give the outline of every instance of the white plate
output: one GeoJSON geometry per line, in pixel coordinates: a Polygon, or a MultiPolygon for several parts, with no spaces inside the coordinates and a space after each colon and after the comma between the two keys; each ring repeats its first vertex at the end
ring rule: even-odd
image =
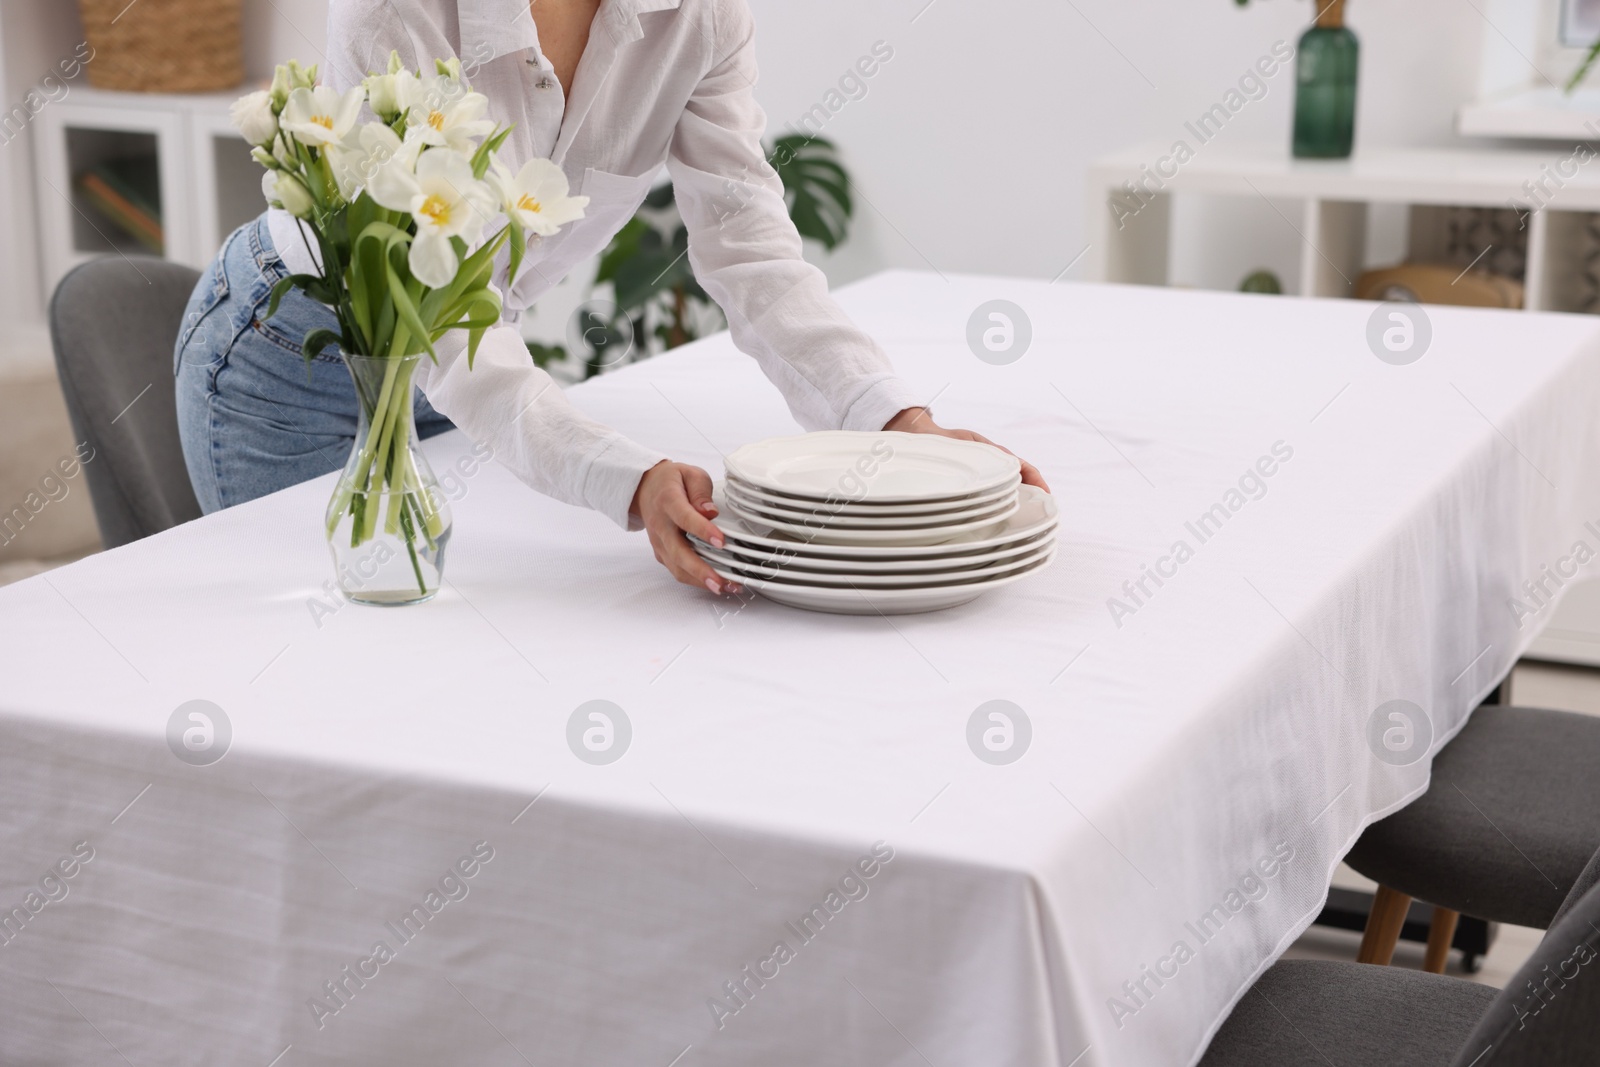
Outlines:
{"type": "Polygon", "coordinates": [[[1047,567],[1054,557],[1053,552],[1039,562],[990,578],[964,583],[925,588],[899,589],[882,589],[832,588],[789,584],[742,577],[732,579],[766,598],[784,605],[813,611],[857,615],[882,615],[919,613],[940,610],[965,604],[994,589],[1014,583],[1047,567]]]}
{"type": "Polygon", "coordinates": [[[824,431],[797,436],[774,438],[741,447],[724,459],[728,472],[744,482],[773,491],[824,500],[834,497],[881,503],[919,503],[969,495],[997,488],[1019,474],[1020,462],[996,446],[933,435],[896,432],[824,431]]]}
{"type": "Polygon", "coordinates": [[[731,557],[742,566],[761,568],[787,568],[793,571],[838,574],[896,574],[903,575],[931,572],[949,572],[981,567],[1004,560],[1012,560],[1032,552],[1054,537],[1054,529],[1048,529],[1026,539],[991,550],[921,559],[855,559],[802,555],[786,550],[769,550],[743,545],[730,540],[719,550],[689,534],[689,538],[701,555],[720,552],[731,557]]]}
{"type": "Polygon", "coordinates": [[[1038,562],[1056,551],[1056,541],[1048,539],[1023,554],[981,567],[914,574],[890,574],[830,573],[798,569],[791,566],[750,563],[714,549],[697,545],[696,550],[719,575],[741,583],[751,578],[787,585],[827,588],[933,588],[965,583],[1002,574],[1038,562]]]}
{"type": "Polygon", "coordinates": [[[729,508],[754,530],[767,533],[778,532],[821,545],[925,546],[943,544],[962,534],[988,529],[1017,511],[1020,506],[1019,500],[1013,500],[998,511],[962,522],[909,528],[900,526],[886,528],[876,525],[868,527],[817,526],[769,518],[730,502],[729,508]]]}
{"type": "Polygon", "coordinates": [[[997,488],[966,496],[912,504],[884,504],[871,501],[849,501],[842,497],[830,500],[813,499],[770,491],[747,483],[730,474],[725,481],[725,487],[729,492],[759,506],[788,509],[809,515],[817,510],[827,514],[874,516],[930,514],[957,511],[1000,500],[1014,492],[1021,483],[1020,474],[997,488]]]}
{"type": "Polygon", "coordinates": [[[840,530],[901,530],[921,533],[950,528],[973,522],[988,523],[1000,521],[1017,507],[1017,498],[1014,493],[972,508],[937,514],[877,516],[835,515],[822,508],[814,512],[781,509],[753,503],[746,498],[728,489],[725,484],[724,491],[730,507],[736,513],[756,523],[790,524],[809,530],[827,531],[840,530]]]}
{"type": "Polygon", "coordinates": [[[759,533],[728,509],[720,486],[716,487],[713,499],[721,513],[715,522],[730,543],[811,557],[876,560],[929,559],[980,553],[1027,539],[1054,528],[1059,520],[1059,506],[1051,495],[1033,486],[1025,485],[1019,489],[1019,510],[1003,522],[953,538],[944,544],[928,546],[841,545],[817,543],[807,538],[775,537],[759,533]]]}

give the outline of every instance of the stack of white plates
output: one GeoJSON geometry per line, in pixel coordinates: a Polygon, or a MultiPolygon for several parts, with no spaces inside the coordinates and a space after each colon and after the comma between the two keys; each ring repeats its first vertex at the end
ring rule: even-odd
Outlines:
{"type": "Polygon", "coordinates": [[[1017,458],[993,446],[930,435],[835,431],[767,440],[741,448],[726,458],[727,478],[714,493],[726,545],[720,549],[692,537],[697,551],[722,576],[777,602],[811,610],[853,614],[914,613],[955,606],[1042,569],[1054,558],[1058,512],[1052,496],[1022,483],[1017,458]]]}

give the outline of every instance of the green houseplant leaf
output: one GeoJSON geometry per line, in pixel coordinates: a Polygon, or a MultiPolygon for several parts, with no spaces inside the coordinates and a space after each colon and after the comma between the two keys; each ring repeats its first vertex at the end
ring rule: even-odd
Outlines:
{"type": "Polygon", "coordinates": [[[777,139],[769,158],[783,183],[789,212],[801,236],[821,242],[831,252],[846,239],[853,214],[853,202],[848,174],[836,159],[836,147],[827,139],[806,137],[796,134],[777,139]]]}

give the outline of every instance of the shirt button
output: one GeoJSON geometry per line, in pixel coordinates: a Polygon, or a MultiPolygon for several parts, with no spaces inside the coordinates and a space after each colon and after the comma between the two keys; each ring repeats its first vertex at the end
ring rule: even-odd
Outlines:
{"type": "Polygon", "coordinates": [[[537,84],[537,88],[541,90],[548,90],[553,88],[553,82],[548,78],[542,78],[537,84]]]}

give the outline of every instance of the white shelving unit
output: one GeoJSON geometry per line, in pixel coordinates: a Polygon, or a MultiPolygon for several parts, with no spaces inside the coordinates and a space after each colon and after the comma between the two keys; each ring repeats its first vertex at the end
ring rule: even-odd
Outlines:
{"type": "Polygon", "coordinates": [[[50,289],[77,264],[113,251],[148,254],[152,251],[117,229],[78,195],[73,183],[80,170],[110,156],[153,154],[159,173],[159,199],[165,258],[202,268],[228,231],[262,210],[258,167],[249,159],[249,149],[228,122],[228,107],[236,94],[181,96],[105,92],[82,87],[60,103],[44,110],[37,119],[36,190],[45,286],[50,289]]]}
{"type": "MultiPolygon", "coordinates": [[[[1174,225],[1175,203],[1186,197],[1235,198],[1260,206],[1264,201],[1298,232],[1298,295],[1339,299],[1351,295],[1350,284],[1362,271],[1408,258],[1423,262],[1438,260],[1443,222],[1452,208],[1504,208],[1525,197],[1523,182],[1536,181],[1570,153],[1429,149],[1368,151],[1346,161],[1295,161],[1283,147],[1207,145],[1159,187],[1146,177],[1171,146],[1150,144],[1101,158],[1092,164],[1086,183],[1088,252],[1086,277],[1113,283],[1170,285],[1175,260],[1194,257],[1196,250],[1177,247],[1179,228],[1174,225]],[[1143,181],[1148,193],[1133,199],[1124,183],[1143,181]],[[1375,235],[1400,255],[1374,255],[1375,235]],[[1374,220],[1398,228],[1401,233],[1375,234],[1374,220]],[[1136,214],[1116,217],[1137,204],[1136,214]]],[[[1564,178],[1542,209],[1527,216],[1525,306],[1528,311],[1594,311],[1594,291],[1582,280],[1587,260],[1600,264],[1600,247],[1591,228],[1600,214],[1600,158],[1564,178]]],[[[1600,667],[1600,581],[1574,586],[1529,654],[1535,658],[1600,667]]]]}
{"type": "MultiPolygon", "coordinates": [[[[1397,209],[1406,216],[1403,245],[1414,258],[1427,261],[1440,240],[1439,225],[1447,209],[1467,207],[1513,210],[1512,204],[1529,201],[1523,186],[1550,173],[1569,153],[1443,149],[1393,149],[1369,151],[1345,161],[1296,161],[1283,147],[1206,145],[1159,188],[1145,177],[1171,147],[1152,144],[1103,157],[1092,163],[1086,185],[1090,252],[1086,258],[1090,277],[1139,285],[1170,283],[1173,196],[1199,195],[1296,204],[1284,221],[1301,235],[1298,293],[1307,296],[1350,296],[1348,281],[1368,267],[1391,264],[1368,261],[1368,214],[1377,209],[1397,209]],[[1145,180],[1149,196],[1134,216],[1118,219],[1114,204],[1136,205],[1124,182],[1145,180]]],[[[1600,159],[1576,169],[1527,222],[1526,308],[1530,310],[1587,311],[1588,294],[1570,283],[1583,272],[1589,217],[1600,212],[1600,159]]]]}

